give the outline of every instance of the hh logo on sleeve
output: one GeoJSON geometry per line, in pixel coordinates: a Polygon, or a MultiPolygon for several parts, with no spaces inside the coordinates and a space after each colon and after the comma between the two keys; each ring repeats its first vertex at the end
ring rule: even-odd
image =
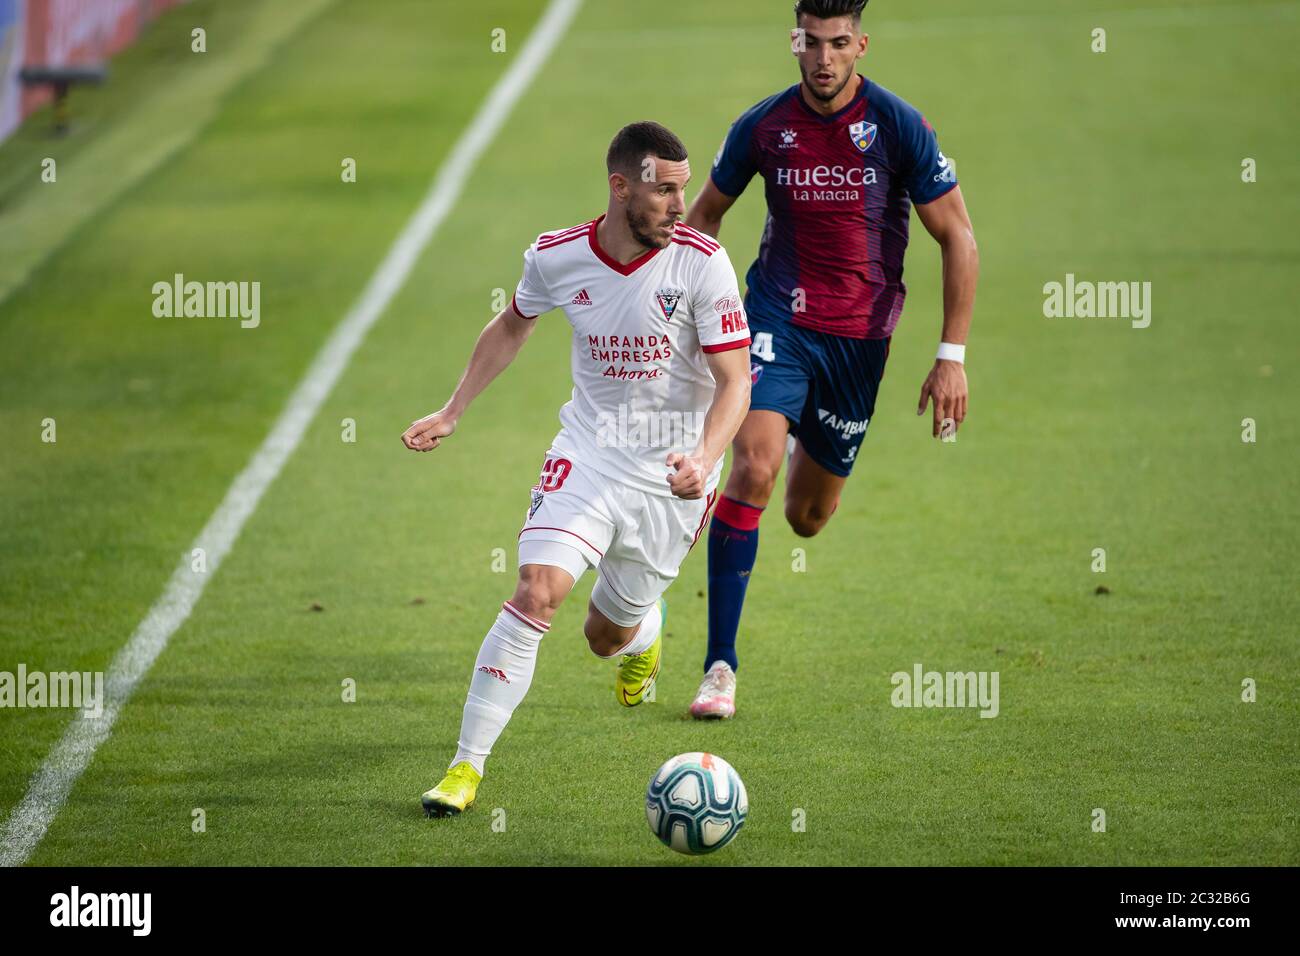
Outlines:
{"type": "Polygon", "coordinates": [[[739,297],[735,295],[725,296],[714,303],[714,307],[721,320],[721,332],[725,334],[737,332],[746,329],[747,325],[739,297]]]}

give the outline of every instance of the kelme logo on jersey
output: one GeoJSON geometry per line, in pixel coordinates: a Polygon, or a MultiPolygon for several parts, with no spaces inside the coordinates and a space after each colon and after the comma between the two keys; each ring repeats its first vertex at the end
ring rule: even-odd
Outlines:
{"type": "Polygon", "coordinates": [[[863,121],[852,123],[847,129],[851,140],[861,152],[866,152],[875,141],[877,134],[877,125],[863,121]]]}
{"type": "Polygon", "coordinates": [[[682,290],[676,289],[665,289],[656,292],[656,299],[662,314],[665,321],[671,321],[674,312],[683,294],[682,290]]]}

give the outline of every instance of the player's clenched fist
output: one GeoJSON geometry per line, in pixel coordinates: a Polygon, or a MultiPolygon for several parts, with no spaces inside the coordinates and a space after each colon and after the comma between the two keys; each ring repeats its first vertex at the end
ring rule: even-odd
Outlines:
{"type": "Polygon", "coordinates": [[[709,470],[699,458],[685,455],[681,453],[670,453],[667,457],[668,466],[675,469],[674,473],[667,476],[670,489],[675,496],[685,499],[697,499],[703,497],[709,470]]]}
{"type": "Polygon", "coordinates": [[[414,422],[401,436],[406,447],[415,451],[429,451],[437,447],[442,439],[451,435],[456,429],[456,420],[443,409],[414,422]]]}

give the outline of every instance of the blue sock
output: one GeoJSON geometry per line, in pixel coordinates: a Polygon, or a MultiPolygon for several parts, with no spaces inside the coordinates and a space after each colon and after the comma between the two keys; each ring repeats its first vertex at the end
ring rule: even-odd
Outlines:
{"type": "Polygon", "coordinates": [[[726,661],[733,670],[739,669],[735,646],[743,602],[758,550],[758,523],[763,509],[722,495],[710,524],[708,550],[708,646],[704,666],[706,671],[716,660],[726,661]]]}

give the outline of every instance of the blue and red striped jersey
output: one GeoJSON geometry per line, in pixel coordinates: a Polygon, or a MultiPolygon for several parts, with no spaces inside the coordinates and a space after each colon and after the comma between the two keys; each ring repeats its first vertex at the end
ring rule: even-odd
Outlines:
{"type": "Polygon", "coordinates": [[[757,258],[747,273],[747,310],[753,314],[851,338],[883,338],[893,334],[906,294],[902,268],[908,237],[911,203],[931,203],[958,185],[953,164],[940,152],[935,131],[916,109],[886,89],[861,76],[853,101],[831,116],[821,116],[804,101],[797,84],[753,106],[734,123],[714,161],[711,175],[716,188],[730,196],[739,196],[756,172],[764,178],[768,215],[757,258]]]}

